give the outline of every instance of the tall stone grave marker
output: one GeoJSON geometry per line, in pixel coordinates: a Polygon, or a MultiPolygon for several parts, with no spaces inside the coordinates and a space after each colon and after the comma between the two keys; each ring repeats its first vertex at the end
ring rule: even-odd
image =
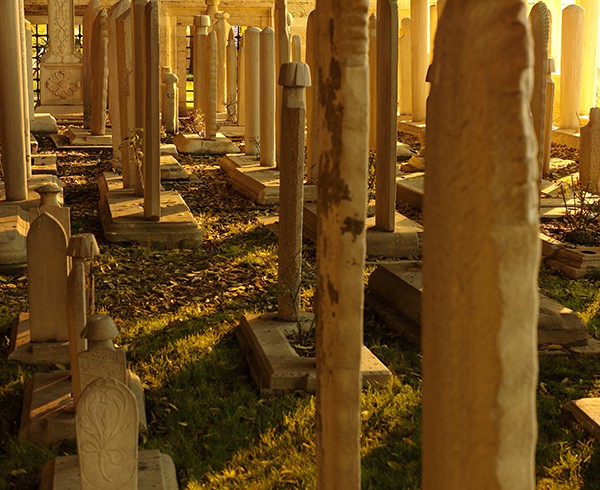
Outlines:
{"type": "Polygon", "coordinates": [[[317,257],[317,482],[318,488],[342,488],[346,490],[358,490],[360,486],[360,368],[362,337],[363,276],[366,248],[366,187],[368,154],[368,78],[368,0],[317,0],[319,48],[317,70],[319,98],[317,140],[317,159],[319,163],[317,257]]]}
{"type": "Polygon", "coordinates": [[[318,49],[317,42],[317,10],[315,9],[309,14],[307,22],[306,55],[306,61],[311,72],[311,86],[306,88],[306,109],[307,117],[306,140],[306,180],[307,184],[312,184],[316,183],[318,170],[315,154],[316,122],[315,118],[317,113],[316,109],[317,83],[316,62],[318,49]]]}
{"type": "Polygon", "coordinates": [[[378,101],[377,96],[377,72],[378,68],[377,61],[377,14],[373,13],[369,18],[369,64],[370,78],[369,83],[370,93],[369,102],[370,106],[369,131],[369,145],[370,149],[375,149],[377,145],[377,105],[378,101]]]}
{"type": "Polygon", "coordinates": [[[226,47],[231,27],[228,21],[230,14],[223,12],[218,12],[214,14],[213,32],[216,32],[217,38],[217,112],[226,112],[227,89],[226,86],[226,47]]]}
{"type": "Polygon", "coordinates": [[[163,92],[162,109],[162,123],[164,126],[167,134],[176,134],[178,131],[178,78],[176,74],[168,72],[164,74],[163,73],[162,84],[164,88],[163,92]]]}
{"type": "Polygon", "coordinates": [[[204,104],[203,115],[204,113],[206,139],[212,140],[216,140],[217,126],[218,96],[218,48],[217,33],[213,30],[208,34],[206,38],[204,58],[205,65],[204,74],[205,79],[204,83],[206,91],[204,98],[204,104]]]}
{"type": "MultiPolygon", "coordinates": [[[[275,0],[274,17],[275,43],[275,68],[278,74],[282,64],[291,61],[290,37],[288,30],[288,15],[287,0],[275,0]]],[[[281,129],[281,87],[277,86],[276,114],[276,161],[279,163],[281,151],[279,146],[281,129]]]]}
{"type": "Polygon", "coordinates": [[[227,97],[226,102],[228,119],[232,122],[239,122],[238,111],[238,73],[237,46],[236,46],[234,33],[232,29],[230,29],[228,39],[226,57],[227,55],[227,97]]]}
{"type": "Polygon", "coordinates": [[[393,232],[395,227],[396,162],[397,130],[398,46],[398,8],[396,0],[379,0],[377,6],[377,102],[377,130],[376,189],[376,228],[384,231],[393,232]]]}
{"type": "Polygon", "coordinates": [[[275,97],[275,41],[274,30],[267,26],[260,34],[260,142],[260,165],[269,167],[275,165],[275,97]]]}
{"type": "Polygon", "coordinates": [[[199,111],[205,110],[206,104],[206,95],[207,91],[206,82],[206,65],[207,67],[206,56],[207,50],[206,46],[208,33],[210,26],[210,18],[206,15],[194,16],[194,35],[193,39],[194,53],[193,65],[194,85],[194,110],[199,111]]]}
{"type": "Polygon", "coordinates": [[[96,16],[93,26],[92,37],[92,52],[90,56],[91,69],[90,72],[91,79],[90,98],[90,129],[92,135],[104,135],[106,131],[106,114],[108,90],[108,44],[107,13],[106,9],[101,9],[96,16]]]}
{"type": "Polygon", "coordinates": [[[260,136],[260,29],[252,27],[245,31],[244,35],[245,77],[244,81],[245,85],[245,151],[246,155],[257,155],[259,151],[258,145],[260,136]]]}
{"type": "Polygon", "coordinates": [[[399,113],[402,115],[408,115],[412,114],[412,55],[411,47],[412,31],[412,22],[410,18],[402,18],[400,26],[400,36],[398,42],[398,54],[399,62],[398,75],[399,113]]]}
{"type": "Polygon", "coordinates": [[[562,23],[561,77],[560,82],[560,109],[559,128],[564,129],[578,130],[580,126],[578,114],[580,109],[582,70],[582,56],[583,38],[584,10],[580,5],[573,4],[568,6],[563,10],[562,23]]]}
{"type": "Polygon", "coordinates": [[[429,4],[428,0],[411,0],[411,49],[412,101],[412,120],[416,122],[424,121],[426,117],[426,109],[427,89],[426,76],[429,63],[429,55],[428,51],[429,37],[429,4]]]}
{"type": "Polygon", "coordinates": [[[508,489],[535,489],[535,476],[538,294],[537,277],[540,252],[538,233],[538,176],[535,139],[529,105],[533,79],[533,59],[526,5],[524,0],[448,1],[437,34],[429,100],[426,140],[428,167],[426,174],[422,336],[423,374],[423,488],[455,490],[508,489]]]}
{"type": "Polygon", "coordinates": [[[584,8],[583,40],[582,59],[581,97],[579,111],[580,114],[589,114],[591,108],[596,106],[596,98],[598,63],[597,64],[598,53],[599,19],[600,9],[600,0],[578,0],[577,3],[584,8]]]}
{"type": "Polygon", "coordinates": [[[94,67],[92,60],[92,55],[95,49],[93,40],[94,34],[94,26],[96,18],[101,9],[99,0],[90,0],[85,10],[83,18],[83,32],[84,36],[83,57],[82,82],[83,88],[83,112],[84,128],[91,128],[92,83],[92,71],[94,67]]]}

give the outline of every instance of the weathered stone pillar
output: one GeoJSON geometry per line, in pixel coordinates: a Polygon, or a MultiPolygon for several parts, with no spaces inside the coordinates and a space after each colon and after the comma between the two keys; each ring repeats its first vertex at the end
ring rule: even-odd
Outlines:
{"type": "MultiPolygon", "coordinates": [[[[108,17],[107,21],[108,31],[108,102],[111,125],[113,149],[113,161],[122,164],[122,159],[121,116],[121,109],[119,101],[119,66],[118,51],[126,48],[118,44],[116,26],[117,18],[130,10],[131,6],[131,0],[118,0],[108,11],[108,17]]],[[[127,134],[124,138],[128,138],[127,134]]]]}
{"type": "Polygon", "coordinates": [[[94,25],[96,17],[101,9],[99,0],[90,0],[85,10],[83,18],[83,33],[84,37],[83,48],[83,69],[82,73],[83,93],[83,118],[84,128],[91,128],[91,111],[92,97],[91,93],[93,64],[92,59],[92,55],[94,51],[93,41],[94,33],[94,25]]]}
{"type": "Polygon", "coordinates": [[[369,80],[369,89],[370,94],[369,101],[369,149],[375,149],[377,144],[377,110],[378,106],[377,91],[377,73],[378,69],[377,60],[377,14],[373,13],[369,18],[369,71],[370,75],[369,80]]]}
{"type": "Polygon", "coordinates": [[[217,38],[217,112],[226,112],[225,100],[227,100],[226,77],[226,47],[231,27],[227,19],[231,16],[227,13],[221,12],[214,13],[213,31],[216,32],[217,38]]]}
{"type": "Polygon", "coordinates": [[[246,103],[246,93],[245,70],[245,36],[241,36],[238,55],[238,125],[243,126],[245,125],[246,103]]]}
{"type": "MultiPolygon", "coordinates": [[[[276,72],[278,74],[282,64],[291,61],[290,38],[288,28],[288,19],[287,0],[275,0],[274,9],[275,48],[276,72]]],[[[276,101],[276,160],[278,164],[280,160],[280,146],[279,146],[281,130],[281,87],[277,86],[276,101]]]]}
{"type": "Polygon", "coordinates": [[[580,180],[584,188],[588,187],[589,191],[597,194],[600,193],[600,108],[593,107],[590,112],[590,119],[589,123],[581,128],[580,151],[579,169],[580,175],[580,180]]]}
{"type": "Polygon", "coordinates": [[[106,114],[108,90],[108,45],[107,14],[106,9],[101,9],[96,16],[93,27],[92,42],[92,53],[90,57],[91,69],[90,77],[91,79],[91,85],[90,96],[91,100],[90,129],[92,135],[104,135],[106,131],[106,114]]]}
{"type": "Polygon", "coordinates": [[[397,0],[378,0],[377,5],[378,36],[377,43],[377,124],[376,191],[376,228],[383,231],[393,232],[395,228],[396,165],[397,128],[398,46],[398,15],[397,0]]]}
{"type": "MultiPolygon", "coordinates": [[[[34,120],[35,116],[34,108],[35,108],[33,85],[33,67],[32,58],[29,56],[25,56],[26,60],[26,66],[27,88],[26,92],[29,103],[29,111],[28,115],[30,123],[34,120]]],[[[33,53],[31,23],[25,19],[25,53],[33,53]]]]}
{"type": "Polygon", "coordinates": [[[164,93],[164,97],[162,107],[162,122],[165,127],[166,134],[176,134],[178,131],[178,78],[174,73],[168,72],[163,75],[164,93]]]}
{"type": "Polygon", "coordinates": [[[318,170],[315,153],[316,125],[316,116],[317,76],[316,72],[317,46],[317,11],[313,10],[309,15],[307,21],[306,48],[306,63],[308,64],[311,74],[311,86],[306,88],[305,94],[306,99],[307,126],[306,131],[306,183],[311,184],[316,183],[318,170]]]}
{"type": "Polygon", "coordinates": [[[531,10],[529,18],[532,30],[534,57],[534,80],[531,104],[534,131],[538,142],[537,153],[537,159],[540,176],[543,172],[544,166],[544,151],[545,153],[547,95],[548,85],[547,81],[548,75],[548,52],[550,37],[551,22],[549,10],[544,2],[537,2],[531,10]]]}
{"type": "Polygon", "coordinates": [[[437,4],[430,5],[430,14],[429,21],[430,19],[429,28],[429,62],[431,63],[433,59],[434,53],[434,44],[438,23],[438,8],[437,4]]]}
{"type": "Polygon", "coordinates": [[[310,86],[310,72],[306,63],[285,63],[281,68],[279,76],[279,85],[283,86],[282,97],[282,117],[285,122],[282,126],[281,140],[282,150],[280,166],[279,241],[278,258],[279,256],[278,275],[279,294],[278,299],[278,319],[284,321],[298,321],[301,302],[302,222],[304,200],[303,193],[305,149],[304,135],[306,115],[304,88],[310,86]]]}
{"type": "Polygon", "coordinates": [[[538,290],[537,277],[541,249],[538,234],[538,175],[535,157],[536,145],[530,114],[533,61],[525,0],[487,1],[465,0],[447,2],[436,40],[436,57],[430,74],[431,92],[429,96],[426,141],[428,168],[425,185],[425,223],[422,324],[423,380],[423,490],[535,489],[535,478],[538,290]]]}
{"type": "Polygon", "coordinates": [[[229,121],[234,121],[237,117],[237,101],[238,85],[237,81],[238,73],[237,50],[233,29],[230,29],[228,39],[226,57],[227,55],[227,113],[229,121]]]}
{"type": "Polygon", "coordinates": [[[317,252],[317,483],[319,489],[359,490],[360,486],[360,368],[364,290],[363,278],[366,249],[366,206],[368,150],[368,83],[369,79],[368,56],[368,0],[317,0],[319,51],[317,71],[319,82],[317,145],[317,158],[319,162],[317,252]]]}
{"type": "Polygon", "coordinates": [[[215,14],[219,12],[220,1],[218,0],[208,0],[206,1],[207,7],[206,14],[211,20],[214,19],[215,14]]]}
{"type": "Polygon", "coordinates": [[[159,64],[158,5],[158,0],[151,0],[145,5],[144,20],[145,25],[144,40],[143,79],[145,83],[144,97],[146,106],[144,113],[144,139],[143,143],[144,153],[144,219],[151,221],[159,221],[161,212],[160,195],[161,191],[160,174],[160,116],[159,101],[160,97],[159,64]]]}
{"type": "Polygon", "coordinates": [[[206,92],[205,97],[205,107],[203,111],[204,115],[206,139],[215,140],[217,131],[218,83],[217,69],[218,57],[218,45],[216,32],[213,30],[206,36],[205,51],[205,66],[204,71],[206,92]]]}
{"type": "Polygon", "coordinates": [[[207,94],[205,67],[207,62],[205,58],[207,50],[206,45],[206,41],[210,26],[210,18],[206,15],[194,16],[194,34],[193,41],[194,55],[193,64],[194,86],[194,111],[205,111],[206,103],[206,92],[207,94]]]}
{"type": "Polygon", "coordinates": [[[1,157],[6,201],[18,201],[27,199],[27,169],[25,131],[25,119],[23,99],[25,95],[23,91],[23,71],[15,67],[22,67],[21,54],[21,42],[19,24],[19,0],[3,0],[0,4],[0,16],[4,21],[5,25],[0,31],[0,85],[2,89],[0,93],[0,145],[2,149],[1,157]]]}
{"type": "Polygon", "coordinates": [[[291,39],[291,57],[293,62],[302,62],[302,44],[301,39],[299,35],[294,35],[291,39]]]}
{"type": "Polygon", "coordinates": [[[29,36],[29,42],[31,42],[31,32],[29,22],[25,20],[24,13],[24,0],[19,0],[19,30],[21,50],[21,66],[23,86],[23,102],[24,124],[24,131],[26,158],[26,169],[28,178],[32,176],[31,163],[31,134],[30,109],[30,93],[32,96],[32,90],[29,79],[29,73],[32,68],[31,50],[27,51],[27,36],[29,36]]]}
{"type": "Polygon", "coordinates": [[[144,46],[145,24],[144,18],[146,5],[149,0],[132,0],[131,21],[132,25],[133,47],[132,54],[133,68],[133,81],[134,79],[133,93],[135,109],[135,128],[144,128],[145,124],[145,115],[144,80],[143,76],[144,72],[144,46]]]}
{"type": "Polygon", "coordinates": [[[600,0],[578,0],[578,4],[584,8],[583,45],[582,54],[582,70],[581,97],[579,111],[580,114],[589,114],[591,108],[596,106],[596,94],[598,67],[597,65],[598,51],[599,18],[600,10],[600,0]]]}
{"type": "Polygon", "coordinates": [[[438,18],[441,17],[443,11],[446,3],[446,0],[439,0],[437,1],[438,13],[438,18]]]}
{"type": "Polygon", "coordinates": [[[260,34],[260,142],[260,164],[263,166],[275,166],[275,149],[276,145],[275,138],[275,41],[274,30],[270,27],[266,27],[260,34]]]}
{"type": "Polygon", "coordinates": [[[582,70],[583,28],[584,24],[584,10],[580,5],[572,4],[563,10],[561,66],[560,91],[560,108],[559,127],[565,129],[580,129],[578,113],[580,107],[582,70]]]}
{"type": "Polygon", "coordinates": [[[553,58],[548,58],[548,69],[546,81],[547,88],[546,93],[545,130],[544,145],[543,162],[542,177],[544,178],[548,177],[550,169],[550,158],[552,139],[555,92],[555,84],[551,74],[555,72],[555,64],[553,58]]]}
{"type": "Polygon", "coordinates": [[[245,31],[244,35],[245,39],[244,43],[245,49],[245,105],[245,151],[247,155],[258,155],[259,149],[256,143],[260,137],[260,33],[260,29],[252,27],[245,31]]]}
{"type": "Polygon", "coordinates": [[[426,110],[427,88],[426,77],[429,64],[428,44],[429,42],[429,4],[428,0],[411,0],[411,49],[412,55],[411,59],[412,79],[412,120],[416,122],[425,120],[426,116],[426,110]]]}
{"type": "Polygon", "coordinates": [[[412,115],[412,53],[411,49],[412,45],[412,32],[411,25],[412,23],[410,18],[404,18],[401,22],[401,29],[398,44],[399,72],[398,70],[399,88],[399,113],[403,115],[412,115]]]}
{"type": "Polygon", "coordinates": [[[551,32],[550,55],[554,58],[556,63],[560,64],[560,56],[562,37],[562,0],[547,0],[546,3],[550,10],[551,14],[551,32]]]}

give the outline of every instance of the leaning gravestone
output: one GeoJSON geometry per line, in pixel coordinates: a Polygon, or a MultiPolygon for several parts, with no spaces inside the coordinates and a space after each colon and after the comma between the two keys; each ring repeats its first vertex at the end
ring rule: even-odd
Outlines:
{"type": "Polygon", "coordinates": [[[42,468],[40,490],[178,490],[174,463],[170,457],[155,450],[138,451],[138,409],[135,397],[129,388],[121,382],[107,378],[102,378],[95,381],[83,393],[77,408],[76,423],[78,455],[57,457],[42,468]]]}
{"type": "Polygon", "coordinates": [[[581,184],[591,192],[598,194],[600,191],[600,108],[595,107],[590,109],[589,123],[580,129],[580,154],[579,169],[581,184]]]}

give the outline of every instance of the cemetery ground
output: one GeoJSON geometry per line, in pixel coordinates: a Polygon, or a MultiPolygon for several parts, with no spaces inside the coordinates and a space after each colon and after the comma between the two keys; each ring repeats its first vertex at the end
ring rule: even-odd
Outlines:
{"type": "MultiPolygon", "coordinates": [[[[121,331],[116,343],[126,351],[129,366],[143,381],[149,432],[140,436],[140,448],[161,450],[174,458],[180,488],[302,489],[315,487],[315,395],[302,393],[260,395],[251,379],[244,355],[235,338],[235,328],[244,313],[275,311],[277,290],[277,239],[258,219],[277,214],[277,208],[258,206],[241,197],[227,184],[215,158],[179,157],[181,161],[199,180],[164,186],[179,190],[202,226],[205,241],[198,250],[158,250],[135,245],[110,244],[103,239],[97,209],[98,195],[96,177],[110,166],[110,152],[58,152],[59,174],[65,184],[65,204],[71,207],[73,233],[94,232],[102,253],[95,261],[96,311],[112,315],[121,331]]],[[[365,343],[396,375],[390,385],[364,388],[362,399],[362,471],[363,489],[420,489],[421,367],[419,349],[396,334],[365,309],[365,343]]],[[[542,354],[537,395],[539,430],[536,465],[537,489],[600,489],[600,445],[562,416],[561,404],[583,397],[600,396],[600,377],[597,358],[542,354]]],[[[25,376],[44,369],[7,363],[8,330],[0,339],[0,489],[35,489],[42,464],[57,455],[76,452],[74,443],[46,448],[17,439],[25,376]]],[[[579,313],[595,338],[600,336],[600,274],[573,281],[541,266],[540,287],[545,294],[579,313]]],[[[0,274],[0,326],[7,327],[19,311],[27,310],[27,276],[23,269],[0,274]]],[[[316,271],[314,245],[305,242],[303,253],[303,310],[312,311],[316,271]]],[[[365,284],[376,263],[369,262],[365,274],[365,284]]],[[[41,140],[42,149],[51,150],[47,140],[41,140]]],[[[45,369],[66,369],[58,364],[45,369]]]]}

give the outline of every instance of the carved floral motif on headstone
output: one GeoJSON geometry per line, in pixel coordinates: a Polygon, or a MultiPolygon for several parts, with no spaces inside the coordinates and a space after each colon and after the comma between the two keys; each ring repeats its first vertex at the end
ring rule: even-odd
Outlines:
{"type": "Polygon", "coordinates": [[[46,83],[46,86],[53,95],[62,99],[67,99],[73,96],[74,93],[80,88],[81,82],[70,73],[63,70],[61,70],[52,74],[48,79],[46,83]]]}

